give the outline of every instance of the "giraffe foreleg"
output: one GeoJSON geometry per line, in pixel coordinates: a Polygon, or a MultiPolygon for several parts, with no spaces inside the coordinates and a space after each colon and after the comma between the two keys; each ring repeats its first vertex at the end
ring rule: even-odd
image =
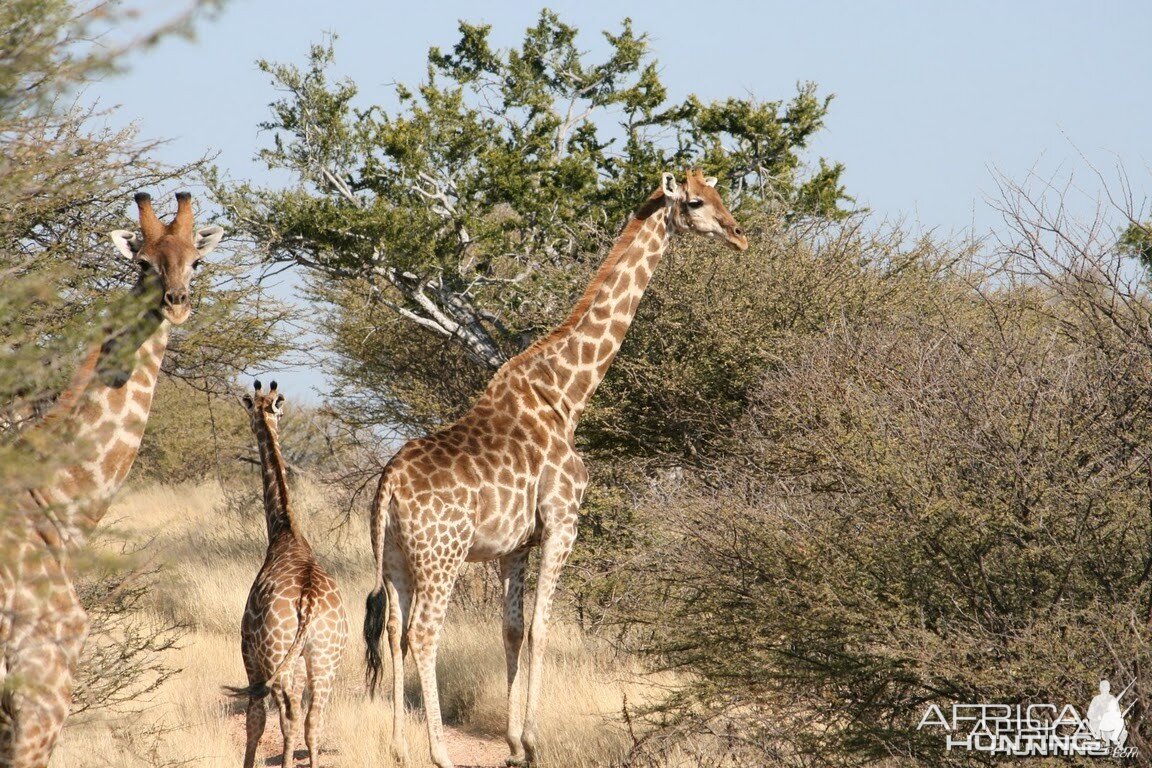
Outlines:
{"type": "Polygon", "coordinates": [[[538,760],[538,716],[549,615],[560,574],[575,541],[575,507],[569,524],[556,526],[545,530],[541,541],[541,570],[537,585],[532,621],[529,636],[529,661],[527,703],[522,740],[528,764],[536,764],[538,760]]]}
{"type": "Polygon", "coordinates": [[[523,604],[525,567],[528,559],[528,549],[505,556],[499,560],[504,596],[503,636],[506,658],[508,698],[508,716],[506,737],[511,753],[506,765],[519,765],[525,762],[525,754],[522,741],[523,725],[523,677],[520,673],[520,657],[524,636],[524,617],[523,604]]]}

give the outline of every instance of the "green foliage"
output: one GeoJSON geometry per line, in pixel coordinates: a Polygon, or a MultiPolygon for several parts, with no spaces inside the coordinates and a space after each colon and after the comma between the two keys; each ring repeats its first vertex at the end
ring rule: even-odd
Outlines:
{"type": "MultiPolygon", "coordinates": [[[[250,464],[259,462],[248,415],[236,398],[215,396],[173,376],[159,381],[145,436],[133,470],[134,484],[196,482],[210,479],[226,481],[241,475],[247,483],[251,480],[250,464]]],[[[330,444],[333,431],[327,411],[294,402],[296,397],[290,397],[282,423],[281,448],[290,472],[329,470],[334,450],[330,444]]]]}
{"type": "MultiPolygon", "coordinates": [[[[1148,691],[1139,681],[1152,656],[1146,628],[1152,605],[1149,467],[1143,448],[1152,437],[1151,297],[1127,277],[1119,254],[1057,228],[1050,243],[1036,240],[1037,223],[1020,221],[1023,241],[989,269],[920,243],[903,257],[883,260],[899,270],[842,270],[834,293],[816,298],[823,322],[790,328],[776,346],[780,358],[762,377],[736,437],[742,444],[704,484],[697,475],[664,490],[676,499],[644,514],[646,537],[629,586],[633,638],[663,664],[685,673],[691,683],[656,709],[665,727],[638,748],[635,765],[659,764],[670,748],[721,737],[739,758],[707,764],[977,764],[978,754],[946,751],[942,733],[915,728],[928,703],[1074,703],[1082,712],[1101,678],[1112,679],[1118,690],[1134,678],[1131,744],[1148,745],[1148,691]]],[[[861,253],[883,254],[873,241],[861,253]]],[[[813,278],[825,267],[808,262],[813,278]]]]}
{"type": "Polygon", "coordinates": [[[89,569],[77,586],[77,593],[89,616],[91,641],[86,644],[73,694],[72,715],[97,710],[137,710],[168,680],[179,671],[165,662],[165,652],[178,646],[187,628],[175,623],[162,624],[143,620],[141,615],[160,574],[159,567],[139,566],[132,570],[125,570],[123,558],[113,558],[98,564],[89,558],[89,569]]]}
{"type": "Polygon", "coordinates": [[[1152,267],[1152,225],[1146,223],[1142,224],[1134,222],[1122,234],[1118,244],[1121,252],[1140,261],[1146,269],[1152,267]]]}
{"type": "Polygon", "coordinates": [[[788,355],[798,335],[816,333],[842,317],[883,312],[889,302],[912,291],[911,286],[931,281],[929,243],[909,245],[862,233],[859,218],[840,225],[815,222],[790,227],[769,214],[750,214],[744,224],[754,233],[747,251],[736,256],[721,246],[684,242],[666,257],[641,304],[635,322],[578,434],[583,446],[599,459],[662,467],[690,466],[698,471],[743,452],[743,437],[737,433],[752,396],[768,372],[788,355]]]}
{"type": "Polygon", "coordinates": [[[158,383],[146,431],[133,473],[133,483],[152,482],[191,482],[231,475],[240,469],[236,458],[243,453],[251,438],[247,416],[239,404],[230,398],[216,398],[178,379],[167,378],[158,383]]]}
{"type": "MultiPolygon", "coordinates": [[[[593,623],[612,618],[600,615],[619,599],[619,566],[646,548],[644,530],[660,521],[639,513],[656,478],[694,485],[725,481],[733,464],[759,468],[761,461],[748,437],[748,413],[757,403],[764,379],[796,354],[797,346],[839,322],[872,322],[897,309],[918,305],[930,293],[942,267],[930,242],[905,243],[902,238],[867,233],[858,217],[841,224],[785,226],[767,216],[749,221],[757,232],[748,250],[736,257],[722,247],[675,250],[660,267],[621,350],[578,433],[581,449],[589,456],[593,482],[582,509],[582,528],[572,560],[586,581],[578,587],[581,614],[593,623]]],[[[665,503],[674,508],[683,502],[670,490],[665,503]]]]}
{"type": "Polygon", "coordinates": [[[458,416],[462,403],[468,403],[487,384],[490,374],[488,370],[471,362],[462,348],[449,340],[415,332],[402,317],[370,299],[371,290],[366,281],[350,281],[328,290],[317,282],[313,294],[316,300],[339,297],[345,309],[339,314],[324,315],[318,322],[321,334],[334,354],[325,372],[335,379],[326,399],[343,421],[354,428],[377,429],[384,425],[403,425],[408,429],[431,431],[458,416]],[[365,296],[357,305],[351,300],[357,286],[363,288],[365,296]],[[388,392],[390,397],[375,400],[365,396],[365,392],[388,392]]]}
{"type": "MultiPolygon", "coordinates": [[[[160,201],[162,193],[179,188],[201,163],[173,169],[153,159],[154,143],[140,141],[133,131],[102,128],[100,116],[73,99],[87,81],[116,71],[126,52],[144,47],[172,31],[187,31],[188,14],[120,45],[112,31],[127,13],[103,2],[80,6],[66,0],[17,0],[0,4],[0,260],[0,493],[7,502],[0,505],[0,557],[7,579],[21,573],[32,522],[12,502],[28,498],[28,489],[42,486],[87,450],[65,418],[54,423],[53,429],[28,431],[24,428],[40,419],[67,383],[85,352],[114,331],[138,329],[144,299],[129,292],[139,268],[119,256],[106,234],[112,229],[137,227],[125,214],[134,191],[147,188],[160,201]]],[[[77,710],[119,706],[151,692],[173,672],[160,658],[175,638],[174,628],[146,625],[133,618],[152,582],[147,574],[135,579],[111,574],[123,565],[121,558],[97,559],[86,553],[56,554],[69,560],[73,572],[84,576],[77,585],[93,621],[84,668],[78,674],[77,710]]],[[[259,291],[242,264],[222,265],[214,258],[193,283],[196,319],[175,335],[165,370],[218,390],[238,367],[277,355],[284,346],[266,324],[278,319],[282,310],[268,301],[258,315],[252,308],[259,291]]]]}
{"type": "Polygon", "coordinates": [[[823,124],[829,101],[807,84],[787,103],[735,98],[708,104],[695,97],[670,104],[645,35],[636,33],[629,19],[604,36],[605,55],[597,59],[581,50],[576,29],[545,10],[517,48],[497,51],[489,42],[489,27],[461,22],[459,41],[449,50],[431,49],[425,82],[397,88],[398,107],[360,106],[356,84],[329,79],[335,50],[331,41],[313,47],[306,67],[260,62],[284,97],[272,103],[272,146],[259,153],[270,168],[291,172],[297,184],[285,189],[261,189],[212,177],[209,184],[234,223],[262,259],[304,265],[318,275],[312,298],[333,304],[337,313],[324,323],[336,354],[335,373],[343,413],[358,423],[387,423],[416,432],[465,410],[494,368],[562,318],[595,266],[612,233],[655,187],[662,171],[698,165],[721,177],[725,193],[741,210],[768,209],[787,219],[844,216],[840,166],[822,162],[814,174],[806,172],[800,154],[823,124]]]}

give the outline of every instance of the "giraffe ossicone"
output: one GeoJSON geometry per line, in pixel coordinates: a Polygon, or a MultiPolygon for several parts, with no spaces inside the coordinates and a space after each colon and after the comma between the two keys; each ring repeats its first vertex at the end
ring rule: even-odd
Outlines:
{"type": "Polygon", "coordinates": [[[265,560],[251,587],[241,625],[241,651],[249,683],[245,688],[225,688],[230,695],[247,698],[245,768],[252,768],[266,719],[265,698],[271,694],[279,711],[283,745],[283,765],[292,766],[296,728],[305,692],[309,693],[304,727],[311,768],[318,768],[324,714],[347,639],[347,621],[337,583],[318,562],[299,525],[290,502],[285,464],[279,443],[279,424],[285,400],[274,380],[266,394],[257,380],[251,393],[242,397],[259,450],[268,541],[265,560]]]}
{"type": "Polygon", "coordinates": [[[14,498],[5,498],[0,535],[0,765],[10,768],[45,768],[70,705],[73,674],[87,635],[88,621],[72,583],[71,556],[101,520],[112,498],[127,476],[139,449],[168,337],[169,325],[183,323],[190,315],[190,289],[193,266],[216,247],[224,232],[219,226],[195,229],[190,193],[177,193],[177,214],[168,225],[159,220],[146,193],[135,194],[141,232],[117,230],[109,234],[118,251],[140,264],[140,275],[132,291],[141,308],[129,327],[119,329],[94,346],[48,414],[19,437],[25,447],[68,444],[82,447],[79,458],[60,467],[49,485],[24,489],[14,498]]]}
{"type": "Polygon", "coordinates": [[[456,422],[431,435],[408,442],[385,466],[372,507],[371,538],[378,583],[368,598],[364,628],[369,689],[374,691],[382,671],[381,639],[386,631],[392,665],[392,752],[401,759],[405,756],[403,658],[410,648],[420,674],[432,761],[442,768],[452,765],[444,745],[435,666],[440,633],[458,569],[464,561],[499,560],[504,592],[504,634],[509,702],[507,737],[511,764],[534,763],[538,757],[538,715],[548,616],[560,572],[575,542],[578,512],[589,476],[574,444],[574,431],[586,406],[618,352],[653,273],[674,234],[688,232],[721,239],[734,250],[746,250],[748,240],[714,188],[716,182],[693,169],[681,185],[671,173],[662,174],[659,188],[640,206],[564,323],[503,365],[470,410],[456,422]],[[524,579],[529,550],[541,548],[541,563],[530,630],[527,686],[519,662],[525,636],[524,579]]]}

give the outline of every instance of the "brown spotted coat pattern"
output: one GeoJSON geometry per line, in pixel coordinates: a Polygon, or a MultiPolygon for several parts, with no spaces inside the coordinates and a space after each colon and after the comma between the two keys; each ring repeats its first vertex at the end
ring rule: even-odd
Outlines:
{"type": "Polygon", "coordinates": [[[136,194],[142,234],[119,230],[110,234],[122,254],[140,263],[141,275],[134,292],[140,299],[140,313],[130,327],[113,333],[89,355],[50,413],[20,437],[29,450],[49,452],[66,445],[78,449],[76,459],[62,467],[49,485],[29,489],[17,498],[0,500],[6,507],[0,511],[0,594],[0,766],[20,768],[46,767],[71,701],[72,678],[87,634],[88,620],[72,585],[70,555],[85,542],[128,474],[140,446],[169,332],[169,325],[182,323],[189,315],[189,288],[193,265],[216,246],[223,232],[218,226],[194,231],[191,196],[179,193],[177,215],[169,226],[158,221],[147,194],[136,194]],[[131,370],[117,370],[115,351],[135,348],[131,370]]]}
{"type": "Polygon", "coordinates": [[[576,538],[578,511],[589,475],[574,447],[574,432],[584,409],[619,350],[645,290],[673,234],[684,230],[720,238],[739,251],[748,247],[745,236],[713,188],[714,181],[693,170],[682,186],[666,173],[661,186],[638,210],[564,324],[503,365],[468,414],[438,433],[408,442],[386,466],[373,504],[371,528],[378,583],[369,598],[365,627],[370,686],[374,688],[382,666],[378,642],[386,628],[393,672],[393,753],[402,758],[406,751],[404,739],[403,659],[410,648],[419,671],[433,763],[444,768],[452,765],[444,747],[435,668],[438,642],[456,575],[463,561],[499,560],[505,594],[504,628],[509,706],[507,737],[511,764],[534,763],[538,752],[537,718],[548,616],[559,575],[576,538]],[[530,631],[526,694],[519,656],[525,638],[523,601],[525,568],[530,548],[541,547],[540,570],[530,631]]]}
{"type": "Polygon", "coordinates": [[[241,625],[241,651],[250,686],[231,690],[232,695],[247,696],[245,768],[252,768],[266,719],[265,697],[270,694],[278,707],[283,744],[283,766],[292,766],[296,730],[306,692],[309,696],[303,731],[311,768],[317,768],[324,713],[347,640],[348,629],[341,596],[335,580],[319,565],[295,518],[289,499],[285,466],[278,439],[278,425],[284,401],[274,381],[267,395],[262,392],[258,381],[253,394],[243,398],[260,451],[268,541],[265,561],[251,588],[241,625]]]}

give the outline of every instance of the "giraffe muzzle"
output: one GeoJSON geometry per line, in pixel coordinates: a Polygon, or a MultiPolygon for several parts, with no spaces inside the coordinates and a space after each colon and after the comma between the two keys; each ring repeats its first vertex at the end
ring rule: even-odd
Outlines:
{"type": "Polygon", "coordinates": [[[188,304],[189,300],[189,292],[185,290],[177,291],[166,291],[164,295],[164,300],[165,306],[172,307],[176,307],[188,304]]]}
{"type": "Polygon", "coordinates": [[[180,292],[166,292],[164,296],[163,305],[161,309],[163,317],[172,323],[177,325],[181,324],[187,320],[191,313],[191,306],[189,300],[189,295],[187,291],[180,292]]]}
{"type": "Polygon", "coordinates": [[[749,247],[747,237],[743,229],[739,225],[729,228],[725,233],[725,238],[729,246],[736,251],[743,252],[749,247]]]}

